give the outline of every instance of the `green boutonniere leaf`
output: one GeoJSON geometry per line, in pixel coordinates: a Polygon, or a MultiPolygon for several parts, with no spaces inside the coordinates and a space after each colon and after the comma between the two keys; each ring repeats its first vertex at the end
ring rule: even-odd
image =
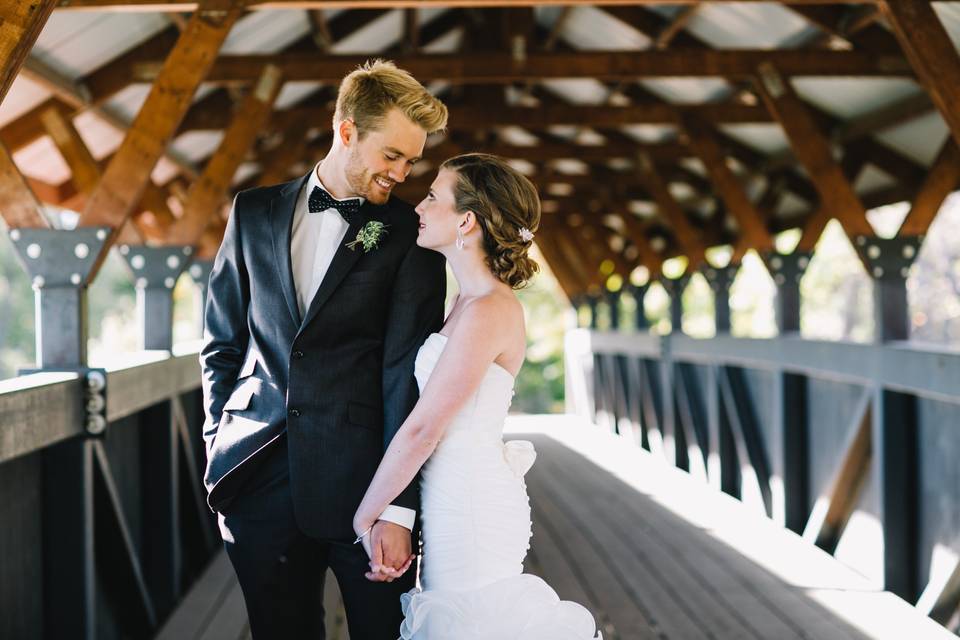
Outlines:
{"type": "Polygon", "coordinates": [[[387,235],[387,229],[388,225],[379,221],[369,221],[359,231],[355,239],[345,245],[353,251],[358,245],[362,246],[365,253],[377,248],[382,237],[387,235]]]}

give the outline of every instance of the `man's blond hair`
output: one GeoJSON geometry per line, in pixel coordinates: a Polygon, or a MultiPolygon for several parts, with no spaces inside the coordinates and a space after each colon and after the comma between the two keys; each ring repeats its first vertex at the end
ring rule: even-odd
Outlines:
{"type": "Polygon", "coordinates": [[[387,114],[393,108],[397,108],[409,119],[430,134],[445,128],[448,116],[446,107],[440,100],[433,96],[407,71],[397,68],[391,61],[375,60],[364,64],[345,77],[340,84],[334,118],[334,126],[345,119],[352,119],[361,137],[368,132],[380,129],[387,114]]]}

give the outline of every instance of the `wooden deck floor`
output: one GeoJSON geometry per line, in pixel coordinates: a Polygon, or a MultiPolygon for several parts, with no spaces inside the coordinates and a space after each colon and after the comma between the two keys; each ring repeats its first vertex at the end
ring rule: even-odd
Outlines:
{"type": "MultiPolygon", "coordinates": [[[[544,577],[564,599],[579,601],[594,613],[606,640],[675,639],[750,639],[775,640],[801,638],[832,640],[949,638],[954,637],[894,595],[874,589],[866,579],[733,499],[723,496],[615,436],[567,417],[516,417],[508,425],[508,439],[531,439],[538,450],[538,460],[527,476],[534,518],[534,536],[526,570],[544,577]]],[[[222,553],[160,634],[161,639],[238,640],[249,638],[240,590],[222,553]]],[[[328,639],[337,640],[348,638],[337,592],[327,589],[328,639]]]]}

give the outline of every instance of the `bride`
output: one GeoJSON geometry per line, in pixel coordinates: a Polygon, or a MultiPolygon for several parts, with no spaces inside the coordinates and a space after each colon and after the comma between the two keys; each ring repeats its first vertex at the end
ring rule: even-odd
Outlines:
{"type": "MultiPolygon", "coordinates": [[[[356,513],[353,526],[372,559],[368,531],[381,512],[421,471],[423,547],[421,585],[401,598],[405,617],[399,633],[404,640],[582,640],[599,637],[592,615],[579,604],[559,600],[555,592],[539,578],[521,571],[531,535],[530,509],[523,476],[535,457],[531,442],[502,442],[502,427],[512,398],[515,376],[524,361],[525,337],[523,310],[512,290],[523,285],[539,268],[527,254],[540,218],[540,205],[534,185],[501,159],[486,154],[465,154],[444,162],[426,198],[416,208],[420,220],[418,245],[444,254],[452,269],[461,290],[440,332],[428,336],[416,357],[415,374],[422,397],[392,441],[356,513]]],[[[398,575],[409,567],[411,559],[397,572],[372,562],[372,570],[398,575]]]]}

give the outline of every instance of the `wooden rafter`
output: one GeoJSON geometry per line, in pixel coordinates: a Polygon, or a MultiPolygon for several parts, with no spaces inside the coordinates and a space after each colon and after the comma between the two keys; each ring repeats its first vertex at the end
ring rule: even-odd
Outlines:
{"type": "Polygon", "coordinates": [[[190,104],[193,94],[203,79],[231,27],[242,11],[236,7],[224,11],[212,4],[209,9],[206,5],[194,14],[164,66],[144,104],[94,192],[90,196],[79,223],[84,226],[104,224],[117,228],[122,227],[147,185],[152,170],[190,104]]]}
{"type": "Polygon", "coordinates": [[[762,214],[750,200],[738,178],[728,166],[726,157],[710,128],[702,123],[692,119],[683,119],[683,126],[692,147],[704,165],[718,194],[739,225],[742,240],[752,248],[760,251],[772,248],[772,238],[762,214]]]}
{"type": "Polygon", "coordinates": [[[705,259],[705,247],[698,232],[688,220],[686,214],[670,192],[666,183],[652,159],[645,155],[640,157],[639,170],[640,177],[646,188],[656,202],[659,214],[671,228],[678,243],[687,255],[690,261],[690,270],[696,269],[705,259]]]}
{"type": "MultiPolygon", "coordinates": [[[[685,106],[680,108],[661,103],[620,107],[552,105],[535,108],[499,106],[484,107],[450,105],[449,130],[470,130],[510,125],[539,130],[553,125],[580,125],[590,127],[616,127],[634,124],[673,124],[677,112],[691,114],[705,121],[717,124],[771,122],[769,114],[761,107],[724,103],[685,106]]],[[[278,111],[271,120],[271,127],[286,128],[291,121],[306,117],[315,121],[329,121],[333,111],[324,100],[323,104],[308,104],[278,111]]],[[[197,108],[184,122],[180,131],[224,129],[227,124],[228,115],[217,109],[197,108]]]]}
{"type": "Polygon", "coordinates": [[[233,121],[225,133],[219,147],[207,164],[201,177],[191,186],[182,216],[170,230],[165,243],[175,245],[193,245],[199,242],[202,234],[210,219],[216,215],[227,193],[231,180],[254,142],[269,114],[282,84],[279,69],[269,65],[263,69],[260,81],[247,97],[233,116],[233,121]]]}
{"type": "MultiPolygon", "coordinates": [[[[45,128],[71,170],[71,180],[78,191],[86,197],[96,188],[102,177],[101,163],[94,158],[70,118],[56,108],[52,107],[41,115],[45,128]]],[[[140,244],[143,239],[154,241],[161,240],[165,231],[173,222],[174,217],[166,202],[167,195],[150,182],[144,192],[141,202],[140,210],[150,212],[150,216],[139,215],[132,217],[133,227],[129,224],[124,226],[118,241],[127,244],[140,244]]]]}
{"type": "Polygon", "coordinates": [[[911,208],[900,229],[900,235],[925,235],[947,196],[960,185],[960,149],[952,137],[948,137],[930,170],[924,183],[916,195],[911,208]]]}
{"type": "Polygon", "coordinates": [[[659,31],[654,41],[654,48],[662,50],[668,48],[675,39],[697,14],[702,5],[688,5],[682,9],[672,20],[659,31]]]}
{"type": "Polygon", "coordinates": [[[3,100],[56,4],[53,0],[5,0],[0,9],[0,101],[3,100]]]}
{"type": "MultiPolygon", "coordinates": [[[[630,81],[641,78],[720,76],[749,79],[759,63],[770,62],[791,76],[825,76],[912,77],[912,72],[906,60],[896,55],[882,55],[853,51],[746,50],[679,49],[662,51],[531,52],[519,59],[508,53],[490,52],[482,57],[451,54],[396,56],[393,61],[422,81],[439,79],[455,83],[506,83],[555,78],[588,78],[606,81],[630,81]]],[[[284,53],[269,55],[229,55],[218,58],[206,81],[224,84],[253,83],[257,72],[265,63],[278,65],[288,80],[336,83],[349,71],[366,61],[369,56],[320,56],[304,53],[284,53]]],[[[160,60],[138,64],[127,82],[152,82],[159,71],[160,60]]]]}
{"type": "Polygon", "coordinates": [[[758,69],[758,87],[766,105],[779,122],[791,144],[792,149],[808,173],[820,197],[820,207],[805,227],[799,250],[811,250],[829,219],[837,218],[851,239],[859,235],[874,235],[867,220],[865,209],[839,164],[834,158],[829,144],[789,81],[773,65],[765,64],[758,69]]]}
{"type": "Polygon", "coordinates": [[[960,112],[956,109],[960,101],[960,56],[929,1],[923,0],[880,0],[879,6],[884,16],[892,27],[901,45],[917,74],[952,133],[955,140],[960,142],[960,112]]]}
{"type": "Polygon", "coordinates": [[[50,227],[49,221],[41,212],[40,203],[16,165],[6,148],[0,143],[0,201],[3,205],[0,209],[0,215],[8,227],[12,229],[22,227],[50,227]]]}

